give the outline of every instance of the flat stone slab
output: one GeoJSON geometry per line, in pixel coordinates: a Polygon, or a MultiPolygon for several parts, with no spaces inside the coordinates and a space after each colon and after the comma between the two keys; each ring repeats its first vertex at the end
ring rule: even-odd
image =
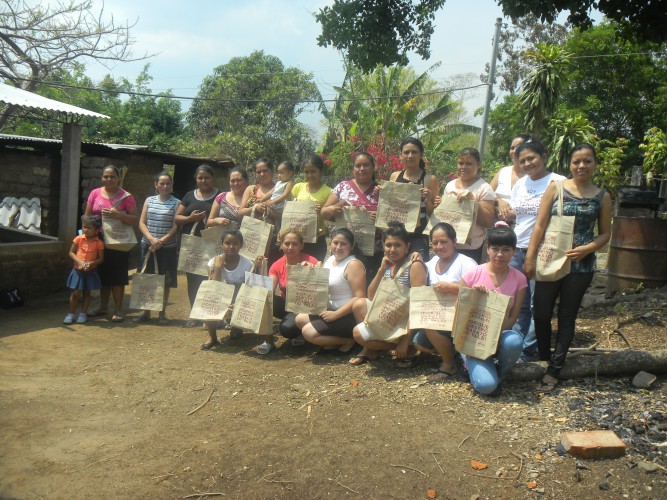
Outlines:
{"type": "Polygon", "coordinates": [[[657,377],[650,373],[644,371],[640,371],[640,372],[636,374],[632,381],[632,386],[643,389],[649,389],[654,382],[656,381],[657,377]]]}
{"type": "Polygon", "coordinates": [[[585,458],[612,458],[622,456],[625,452],[626,446],[624,442],[618,438],[613,431],[605,430],[597,431],[569,432],[562,434],[561,443],[563,447],[570,455],[585,458]]]}

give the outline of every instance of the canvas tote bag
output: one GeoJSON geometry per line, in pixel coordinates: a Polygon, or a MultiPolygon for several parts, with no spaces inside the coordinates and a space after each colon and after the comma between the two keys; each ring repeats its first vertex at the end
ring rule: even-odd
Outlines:
{"type": "Polygon", "coordinates": [[[310,200],[304,201],[287,201],[283,211],[281,227],[284,230],[289,228],[298,230],[302,233],[305,243],[316,243],[318,232],[318,216],[315,210],[317,202],[310,200]]]}
{"type": "Polygon", "coordinates": [[[484,360],[495,354],[502,326],[510,301],[510,297],[494,291],[483,293],[472,288],[460,287],[452,329],[452,334],[456,350],[468,356],[484,360]]]}
{"type": "Polygon", "coordinates": [[[345,206],[341,214],[336,217],[335,224],[337,228],[347,228],[352,232],[355,237],[355,241],[364,256],[373,256],[375,252],[375,237],[376,233],[375,222],[372,218],[370,212],[362,207],[345,206]]]}
{"type": "Polygon", "coordinates": [[[225,229],[223,226],[215,226],[208,228],[201,231],[201,237],[205,244],[205,246],[209,259],[217,256],[223,254],[221,236],[225,229]]]}
{"type": "Polygon", "coordinates": [[[400,222],[404,224],[406,229],[409,233],[413,233],[417,227],[419,221],[421,198],[421,185],[393,182],[385,182],[380,191],[375,227],[382,229],[388,229],[388,223],[392,221],[400,222]]]}
{"type": "MultiPolygon", "coordinates": [[[[252,272],[247,274],[246,283],[242,284],[236,297],[230,322],[232,327],[260,334],[267,335],[273,333],[273,314],[272,281],[268,288],[264,285],[268,283],[264,279],[255,281],[252,272]]],[[[262,277],[266,278],[266,262],[263,262],[261,270],[262,277]]]]}
{"type": "Polygon", "coordinates": [[[253,206],[250,216],[243,217],[240,227],[240,230],[244,239],[243,244],[239,253],[243,256],[253,261],[260,255],[267,256],[274,226],[262,220],[254,218],[255,210],[253,206]]]}
{"type": "Polygon", "coordinates": [[[236,286],[215,280],[208,280],[202,282],[199,287],[189,318],[204,321],[221,321],[229,311],[229,307],[233,301],[236,286]]]}
{"type": "Polygon", "coordinates": [[[551,217],[543,239],[538,248],[535,280],[540,281],[557,281],[571,272],[571,261],[566,257],[566,252],[572,248],[575,216],[563,216],[563,180],[554,180],[558,194],[558,200],[557,215],[551,217]]]}
{"type": "Polygon", "coordinates": [[[142,268],[140,273],[135,273],[132,279],[132,285],[130,303],[130,307],[134,309],[154,311],[161,311],[163,308],[163,302],[165,286],[165,275],[159,275],[158,264],[157,260],[153,252],[148,252],[144,260],[142,268]],[[155,261],[155,274],[145,274],[148,261],[152,257],[155,261]]]}
{"type": "Polygon", "coordinates": [[[410,293],[409,324],[411,329],[422,328],[434,330],[451,331],[456,308],[457,295],[450,293],[445,294],[436,292],[432,286],[422,286],[409,289],[410,293]]]}
{"type": "MultiPolygon", "coordinates": [[[[121,221],[121,220],[102,215],[102,225],[105,247],[109,249],[128,252],[133,249],[137,244],[136,236],[132,226],[121,221]]],[[[121,202],[131,194],[126,192],[123,196],[113,203],[113,208],[117,209],[121,202]]]]}
{"type": "Polygon", "coordinates": [[[408,269],[412,261],[409,261],[398,270],[394,278],[383,277],[364,318],[364,323],[368,330],[373,333],[373,338],[390,342],[396,342],[399,338],[407,333],[407,327],[409,316],[409,309],[410,289],[397,281],[400,276],[408,269]]]}
{"type": "Polygon", "coordinates": [[[475,226],[478,208],[479,204],[472,199],[466,198],[458,202],[455,196],[447,194],[443,196],[440,204],[431,215],[427,226],[426,231],[430,231],[432,227],[441,222],[448,223],[454,228],[456,235],[457,243],[462,244],[469,243],[472,233],[472,228],[475,226]]]}
{"type": "Polygon", "coordinates": [[[329,289],[329,278],[330,270],[318,266],[311,269],[307,266],[299,265],[287,265],[286,302],[285,309],[291,312],[318,315],[328,309],[329,289]]]}
{"type": "Polygon", "coordinates": [[[181,235],[181,243],[179,253],[178,265],[177,270],[197,275],[208,276],[208,269],[207,264],[210,259],[206,242],[202,237],[198,237],[194,235],[198,223],[192,225],[191,233],[181,235]]]}

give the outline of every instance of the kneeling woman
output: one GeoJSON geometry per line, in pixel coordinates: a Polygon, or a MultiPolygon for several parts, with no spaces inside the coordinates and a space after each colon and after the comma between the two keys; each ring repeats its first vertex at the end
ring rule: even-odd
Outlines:
{"type": "MultiPolygon", "coordinates": [[[[384,277],[395,279],[405,287],[415,287],[427,285],[428,279],[426,268],[423,262],[410,260],[410,236],[403,224],[391,221],[383,236],[384,254],[379,270],[368,288],[368,298],[372,300],[384,277]]],[[[377,359],[379,350],[395,350],[400,368],[411,368],[417,360],[415,348],[412,344],[412,333],[408,328],[408,333],[396,338],[390,337],[386,340],[366,327],[361,321],[353,330],[354,339],[363,346],[363,350],[349,361],[351,365],[360,365],[368,361],[377,359]]],[[[355,299],[353,306],[353,312],[356,318],[364,318],[370,303],[367,299],[355,299]]]]}
{"type": "MultiPolygon", "coordinates": [[[[278,289],[280,295],[273,295],[273,316],[281,320],[279,331],[285,338],[296,339],[300,337],[301,333],[295,322],[296,315],[292,312],[287,312],[285,306],[287,279],[287,265],[313,265],[318,263],[317,259],[303,252],[304,240],[301,232],[292,228],[287,228],[282,231],[279,238],[280,247],[285,255],[272,264],[269,270],[269,275],[272,279],[274,290],[278,289]]],[[[262,355],[269,354],[275,347],[273,335],[264,335],[264,342],[255,350],[262,355]]]]}
{"type": "MultiPolygon", "coordinates": [[[[438,294],[450,294],[455,298],[459,291],[461,277],[467,272],[477,267],[477,263],[471,258],[458,252],[456,248],[456,231],[449,223],[437,223],[430,232],[431,243],[435,256],[426,264],[428,271],[429,281],[438,294]]],[[[456,374],[458,370],[455,361],[455,354],[450,331],[443,331],[426,329],[417,333],[413,340],[415,347],[418,351],[432,353],[437,352],[443,360],[436,373],[430,377],[432,381],[444,380],[456,374]]]]}
{"type": "MultiPolygon", "coordinates": [[[[253,264],[251,260],[243,256],[239,253],[243,243],[243,236],[239,229],[235,227],[228,227],[223,232],[221,236],[222,246],[223,253],[210,260],[208,264],[209,270],[209,280],[222,281],[235,286],[234,298],[235,298],[242,284],[245,283],[245,273],[252,270],[253,264]]],[[[207,321],[206,325],[209,334],[208,339],[199,347],[203,350],[209,350],[218,345],[217,333],[217,329],[219,325],[219,321],[207,321]]],[[[230,338],[239,338],[242,334],[242,330],[235,328],[231,328],[230,333],[230,338]]],[[[264,258],[258,256],[258,260],[264,258]]]]}
{"type": "Polygon", "coordinates": [[[297,314],[296,319],[296,324],[303,334],[305,340],[321,347],[320,353],[334,353],[347,354],[354,348],[353,329],[363,318],[355,318],[352,309],[353,302],[357,298],[365,299],[366,293],[366,272],[362,263],[352,253],[354,246],[354,236],[348,228],[339,228],[332,233],[331,248],[331,255],[324,264],[324,268],[330,269],[329,282],[329,309],[319,315],[297,314]]]}
{"type": "Polygon", "coordinates": [[[502,325],[496,354],[484,360],[461,354],[469,374],[471,383],[476,391],[485,395],[499,396],[501,382],[517,362],[522,351],[523,339],[522,335],[512,329],[518,317],[528,286],[526,276],[508,265],[516,249],[516,235],[505,222],[497,222],[495,228],[487,231],[487,250],[490,260],[463,275],[460,285],[478,290],[483,293],[494,291],[510,297],[509,307],[502,325]]]}

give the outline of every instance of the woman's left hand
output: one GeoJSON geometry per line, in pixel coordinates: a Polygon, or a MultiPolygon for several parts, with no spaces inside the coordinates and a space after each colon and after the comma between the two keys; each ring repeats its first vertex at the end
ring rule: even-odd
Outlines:
{"type": "Polygon", "coordinates": [[[534,278],[536,268],[536,264],[535,260],[526,258],[525,262],[524,260],[523,271],[526,277],[530,280],[534,278]]]}
{"type": "Polygon", "coordinates": [[[103,208],[102,210],[102,214],[106,216],[111,218],[118,219],[120,218],[120,212],[115,208],[103,208]]]}
{"type": "Polygon", "coordinates": [[[425,188],[421,188],[421,194],[422,200],[427,201],[427,200],[433,202],[434,200],[431,190],[429,188],[423,187],[425,188]]]}
{"type": "Polygon", "coordinates": [[[330,323],[338,319],[336,311],[324,311],[324,312],[320,314],[320,316],[326,323],[330,323]]]}
{"type": "Polygon", "coordinates": [[[317,213],[319,215],[321,211],[322,207],[323,206],[319,203],[318,202],[315,206],[315,210],[317,213]]]}
{"type": "Polygon", "coordinates": [[[479,284],[475,285],[472,288],[482,293],[489,293],[489,291],[486,286],[479,284]]]}
{"type": "Polygon", "coordinates": [[[566,255],[568,259],[575,262],[581,260],[587,256],[590,252],[582,246],[579,246],[567,251],[566,255]]]}
{"type": "Polygon", "coordinates": [[[458,191],[456,195],[457,201],[459,204],[462,200],[471,198],[471,194],[470,191],[466,190],[460,190],[462,191],[458,191]]]}

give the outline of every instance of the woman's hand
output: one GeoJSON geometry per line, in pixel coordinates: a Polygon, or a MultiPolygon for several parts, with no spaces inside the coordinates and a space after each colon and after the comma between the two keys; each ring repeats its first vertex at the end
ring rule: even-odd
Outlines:
{"type": "Polygon", "coordinates": [[[314,269],[318,264],[319,266],[319,262],[315,264],[312,263],[307,261],[304,261],[300,263],[302,266],[307,267],[311,270],[314,269]]]}
{"type": "Polygon", "coordinates": [[[489,291],[486,287],[486,286],[479,284],[475,285],[472,288],[482,293],[489,293],[489,291]]]}
{"type": "Polygon", "coordinates": [[[189,218],[190,223],[191,222],[196,222],[203,221],[206,217],[206,212],[204,211],[198,210],[194,210],[191,214],[189,218]]]}
{"type": "Polygon", "coordinates": [[[429,201],[434,202],[434,197],[430,189],[425,187],[424,187],[422,188],[421,189],[421,197],[423,201],[429,201]]]}
{"type": "Polygon", "coordinates": [[[404,335],[399,341],[395,350],[395,354],[397,359],[404,359],[408,357],[410,345],[409,339],[409,335],[404,335]]]}
{"type": "Polygon", "coordinates": [[[379,272],[382,272],[383,275],[388,269],[390,269],[393,265],[392,261],[385,256],[382,260],[379,268],[379,272]]]}
{"type": "Polygon", "coordinates": [[[214,259],[213,269],[220,270],[223,268],[225,261],[225,256],[223,255],[217,255],[214,259]]]}
{"type": "Polygon", "coordinates": [[[579,261],[583,259],[591,253],[585,246],[579,246],[567,251],[565,256],[570,260],[574,262],[579,261]]]}
{"type": "Polygon", "coordinates": [[[315,210],[318,215],[319,215],[322,209],[322,204],[318,203],[315,206],[315,210]]]}
{"type": "Polygon", "coordinates": [[[379,195],[382,188],[378,183],[374,188],[373,191],[373,196],[377,198],[379,195]]]}
{"type": "Polygon", "coordinates": [[[320,314],[320,316],[326,323],[330,323],[338,319],[337,311],[324,311],[324,312],[320,314]]]}
{"type": "Polygon", "coordinates": [[[102,214],[108,217],[116,219],[120,219],[121,215],[121,211],[120,213],[116,208],[103,208],[102,210],[102,214]]]}
{"type": "Polygon", "coordinates": [[[528,280],[529,280],[533,279],[535,274],[536,268],[536,259],[530,258],[526,258],[524,262],[523,269],[523,271],[528,280]]]}
{"type": "Polygon", "coordinates": [[[498,198],[497,201],[498,213],[500,218],[504,220],[508,220],[515,219],[516,215],[513,209],[510,204],[506,201],[502,199],[498,198]]]}
{"type": "Polygon", "coordinates": [[[471,199],[473,194],[469,192],[471,191],[465,190],[461,190],[456,193],[456,198],[459,203],[463,200],[466,199],[471,199]]]}
{"type": "Polygon", "coordinates": [[[423,262],[423,257],[422,259],[421,253],[417,252],[413,252],[410,258],[411,261],[422,262],[423,262]]]}
{"type": "Polygon", "coordinates": [[[436,293],[445,294],[457,294],[459,289],[458,285],[453,283],[443,282],[439,282],[435,284],[434,283],[433,288],[436,293]]]}
{"type": "Polygon", "coordinates": [[[442,201],[442,197],[440,196],[435,196],[434,201],[434,208],[438,207],[441,203],[442,201]]]}

